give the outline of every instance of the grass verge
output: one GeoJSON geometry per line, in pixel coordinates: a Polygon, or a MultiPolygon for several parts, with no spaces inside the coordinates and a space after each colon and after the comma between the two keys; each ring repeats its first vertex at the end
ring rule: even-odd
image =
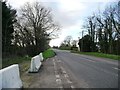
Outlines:
{"type": "Polygon", "coordinates": [[[75,51],[71,51],[72,53],[76,53],[81,54],[94,56],[98,57],[107,58],[115,60],[120,60],[120,56],[119,55],[107,54],[95,52],[83,52],[75,51]]]}
{"type": "Polygon", "coordinates": [[[13,64],[20,64],[26,61],[30,61],[31,59],[31,57],[23,56],[25,57],[20,57],[8,58],[2,60],[2,68],[4,68],[13,64]]]}
{"type": "Polygon", "coordinates": [[[44,50],[43,55],[44,59],[50,58],[54,56],[55,56],[55,54],[53,50],[51,49],[49,49],[45,51],[44,50]]]}
{"type": "MultiPolygon", "coordinates": [[[[2,60],[2,68],[8,67],[9,66],[13,64],[19,64],[20,75],[23,85],[24,88],[29,88],[29,87],[34,80],[35,76],[35,75],[27,73],[25,72],[29,72],[28,71],[30,67],[31,59],[33,57],[29,57],[25,56],[26,57],[15,57],[7,58],[2,60]]],[[[53,50],[49,49],[43,52],[43,56],[45,59],[55,56],[55,54],[53,50]]]]}

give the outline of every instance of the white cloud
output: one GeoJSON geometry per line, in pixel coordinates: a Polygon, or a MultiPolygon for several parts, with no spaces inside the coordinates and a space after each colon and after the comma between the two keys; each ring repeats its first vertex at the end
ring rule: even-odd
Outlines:
{"type": "Polygon", "coordinates": [[[53,2],[51,3],[56,2],[62,5],[64,9],[68,10],[68,11],[80,9],[80,8],[83,9],[84,7],[85,6],[81,3],[87,3],[100,2],[105,2],[103,3],[112,2],[116,2],[119,0],[88,0],[90,1],[86,0],[7,0],[9,4],[10,3],[14,8],[18,8],[23,5],[24,5],[25,2],[32,2],[37,1],[49,3],[51,2],[53,2]]]}
{"type": "Polygon", "coordinates": [[[60,46],[61,42],[65,39],[66,36],[71,35],[73,38],[73,40],[78,40],[78,37],[80,37],[80,33],[79,32],[83,31],[81,30],[82,26],[81,28],[82,24],[82,22],[81,24],[79,20],[78,22],[73,25],[70,26],[62,29],[61,32],[62,32],[60,36],[59,37],[59,38],[51,40],[50,45],[51,46],[55,46],[53,45],[58,46],[60,46]]]}
{"type": "Polygon", "coordinates": [[[34,0],[8,0],[8,2],[11,6],[12,5],[13,8],[18,9],[22,6],[27,2],[34,2],[34,0]]]}
{"type": "Polygon", "coordinates": [[[68,11],[66,12],[71,11],[76,11],[81,10],[85,8],[85,5],[80,2],[77,0],[59,0],[59,3],[61,7],[61,10],[64,10],[65,12],[68,11]]]}
{"type": "MultiPolygon", "coordinates": [[[[61,32],[60,38],[52,40],[51,39],[50,45],[60,45],[60,44],[64,39],[67,35],[69,35],[73,36],[73,39],[79,39],[76,37],[79,37],[79,33],[81,30],[83,21],[85,18],[86,17],[93,14],[93,12],[99,11],[98,10],[98,8],[103,10],[108,2],[115,2],[119,0],[37,0],[35,1],[39,1],[46,6],[51,8],[52,10],[53,16],[55,20],[56,21],[60,23],[62,27],[61,32]]],[[[12,4],[12,7],[18,9],[23,5],[26,3],[24,2],[33,2],[36,0],[8,0],[8,4],[9,2],[11,6],[12,4]]]]}

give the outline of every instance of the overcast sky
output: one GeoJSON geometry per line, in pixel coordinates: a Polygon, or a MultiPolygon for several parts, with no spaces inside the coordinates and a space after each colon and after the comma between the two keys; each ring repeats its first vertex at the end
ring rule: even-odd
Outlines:
{"type": "MultiPolygon", "coordinates": [[[[78,40],[78,37],[81,37],[80,33],[82,30],[82,24],[84,24],[85,18],[86,18],[91,15],[95,12],[98,12],[99,10],[103,11],[108,4],[118,1],[119,0],[36,0],[41,2],[42,2],[43,5],[52,9],[52,11],[54,18],[56,22],[60,23],[61,27],[61,33],[59,37],[60,38],[55,39],[50,41],[50,45],[53,46],[53,45],[57,46],[57,45],[59,46],[62,41],[63,41],[66,36],[70,35],[74,38],[72,39],[78,40]]],[[[19,8],[27,2],[34,2],[35,0],[8,0],[8,2],[12,7],[13,8],[17,9],[18,11],[19,9],[19,8]]]]}

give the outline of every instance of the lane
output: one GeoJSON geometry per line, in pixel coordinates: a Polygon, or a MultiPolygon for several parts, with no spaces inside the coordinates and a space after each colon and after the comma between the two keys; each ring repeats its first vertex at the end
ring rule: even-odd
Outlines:
{"type": "Polygon", "coordinates": [[[89,88],[117,88],[118,86],[118,69],[114,69],[118,67],[118,62],[113,60],[114,61],[101,58],[91,57],[93,56],[80,55],[71,53],[68,51],[55,50],[56,54],[57,52],[57,57],[66,65],[66,69],[69,69],[78,80],[78,82],[82,80],[83,79],[86,83],[87,84],[89,85],[89,88]]]}

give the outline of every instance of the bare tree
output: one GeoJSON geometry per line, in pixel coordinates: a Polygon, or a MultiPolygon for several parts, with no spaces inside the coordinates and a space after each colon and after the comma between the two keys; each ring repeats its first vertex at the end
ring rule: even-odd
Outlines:
{"type": "Polygon", "coordinates": [[[113,18],[112,19],[114,27],[116,31],[116,37],[117,35],[120,39],[120,0],[117,5],[114,7],[115,13],[113,18]]]}
{"type": "Polygon", "coordinates": [[[73,40],[72,42],[72,46],[76,47],[77,41],[78,40],[73,40]]]}
{"type": "Polygon", "coordinates": [[[119,33],[119,23],[118,25],[119,20],[118,9],[118,5],[114,7],[112,6],[110,6],[106,8],[102,15],[102,18],[101,15],[97,16],[96,16],[98,31],[98,36],[99,42],[102,52],[109,53],[113,53],[114,49],[114,46],[113,46],[116,41],[115,41],[117,37],[118,39],[119,33]]]}
{"type": "MultiPolygon", "coordinates": [[[[120,33],[119,29],[120,31],[120,2],[118,2],[118,4],[113,6],[111,5],[107,7],[106,8],[103,12],[104,13],[102,13],[98,15],[93,15],[93,17],[89,16],[91,17],[88,17],[87,22],[84,28],[86,28],[87,29],[89,34],[92,38],[92,41],[95,41],[95,35],[96,37],[96,44],[97,42],[100,48],[100,51],[106,53],[114,53],[115,50],[114,49],[115,47],[113,46],[117,46],[119,45],[115,45],[119,42],[120,33]]],[[[92,48],[94,48],[93,46],[92,48]]]]}
{"type": "Polygon", "coordinates": [[[90,38],[93,43],[92,43],[91,47],[93,52],[94,51],[94,43],[95,43],[95,41],[97,41],[97,39],[96,38],[97,38],[95,34],[96,33],[96,18],[95,18],[95,14],[93,14],[92,16],[90,16],[87,18],[85,25],[82,26],[88,30],[88,33],[90,35],[91,38],[90,38]],[[96,37],[96,38],[95,38],[96,37]],[[96,40],[95,39],[96,39],[96,40]]]}
{"type": "Polygon", "coordinates": [[[18,23],[17,21],[15,28],[16,26],[16,31],[17,35],[21,40],[18,42],[22,42],[22,46],[28,46],[33,45],[37,48],[35,48],[37,52],[35,53],[39,53],[40,51],[44,51],[48,45],[50,40],[53,38],[57,38],[55,37],[58,36],[59,33],[58,33],[60,29],[58,24],[55,22],[54,21],[50,10],[47,8],[43,6],[42,6],[40,2],[36,2],[31,4],[30,3],[26,3],[21,9],[21,16],[19,18],[18,23]]]}
{"type": "Polygon", "coordinates": [[[71,46],[72,38],[72,36],[66,36],[65,40],[64,41],[66,45],[71,46]]]}

